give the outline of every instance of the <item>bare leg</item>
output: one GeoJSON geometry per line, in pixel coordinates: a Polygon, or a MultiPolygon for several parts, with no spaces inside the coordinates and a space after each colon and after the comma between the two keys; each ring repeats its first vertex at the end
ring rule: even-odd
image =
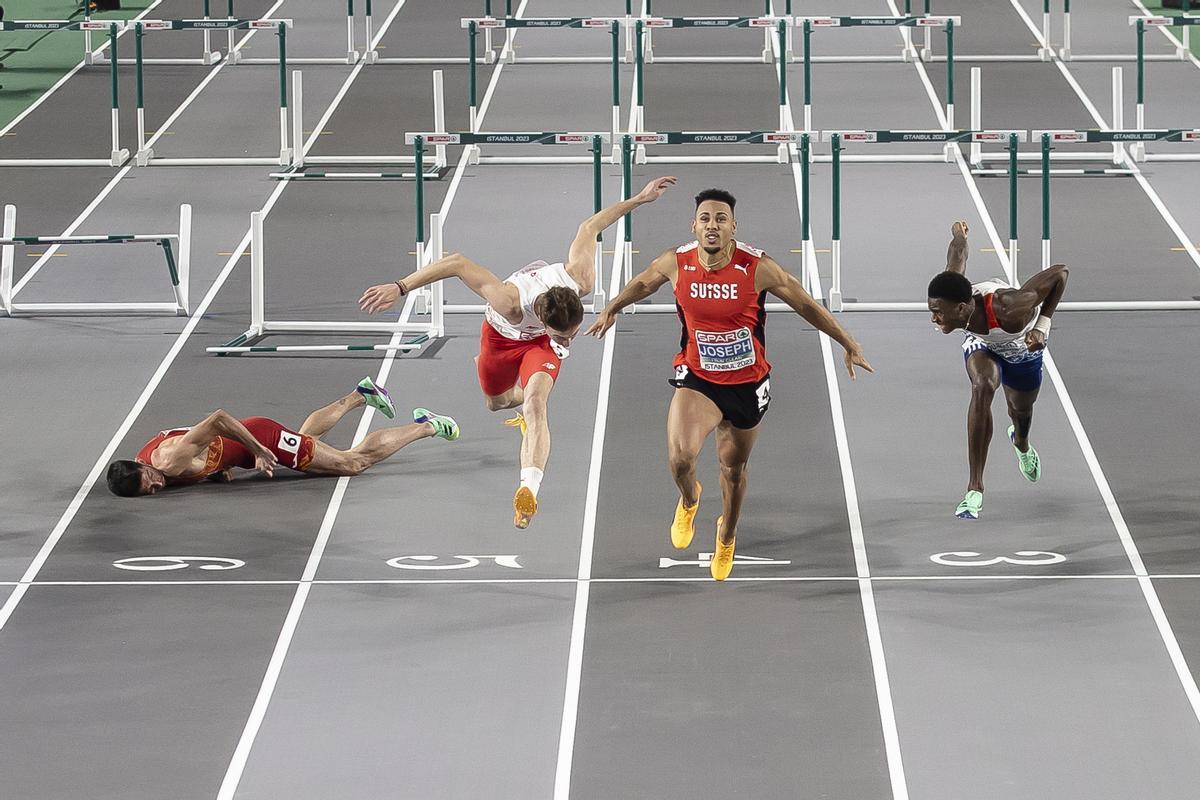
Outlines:
{"type": "Polygon", "coordinates": [[[1015,391],[1005,386],[1005,392],[1009,414],[1014,426],[1014,443],[1021,452],[1027,452],[1029,448],[1028,438],[1031,426],[1034,405],[1039,393],[1039,389],[1022,392],[1015,391]]]}
{"type": "Polygon", "coordinates": [[[718,459],[720,464],[723,501],[723,525],[719,533],[722,543],[728,545],[734,541],[743,501],[748,487],[747,472],[749,456],[758,437],[759,428],[739,429],[723,421],[717,428],[718,459]]]}
{"type": "Polygon", "coordinates": [[[553,380],[548,374],[539,372],[531,376],[523,392],[520,387],[513,387],[522,396],[521,405],[526,424],[526,431],[522,438],[520,462],[522,468],[533,467],[544,470],[550,450],[550,432],[548,424],[548,398],[553,386],[553,380]]]}
{"type": "Polygon", "coordinates": [[[414,423],[406,425],[378,430],[368,435],[360,444],[347,451],[339,450],[318,440],[316,440],[313,458],[305,472],[320,475],[352,476],[360,474],[370,467],[390,457],[407,445],[417,440],[434,436],[435,431],[432,423],[414,423]]]}
{"type": "Polygon", "coordinates": [[[968,491],[984,492],[983,475],[993,430],[991,405],[995,393],[1000,384],[999,366],[990,354],[981,350],[971,354],[967,360],[966,367],[971,384],[971,399],[967,417],[969,476],[968,491]]]}
{"type": "Polygon", "coordinates": [[[669,408],[667,425],[669,466],[684,505],[693,506],[698,502],[695,471],[696,461],[706,439],[721,421],[721,412],[711,400],[695,390],[684,388],[676,388],[669,408]]]}
{"type": "Polygon", "coordinates": [[[363,406],[365,402],[362,395],[355,391],[311,413],[300,428],[299,433],[319,439],[333,427],[348,413],[352,410],[363,406]]]}

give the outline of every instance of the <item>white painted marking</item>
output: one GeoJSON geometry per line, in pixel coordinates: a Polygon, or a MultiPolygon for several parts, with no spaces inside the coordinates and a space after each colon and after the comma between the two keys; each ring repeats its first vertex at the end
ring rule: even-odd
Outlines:
{"type": "MultiPolygon", "coordinates": [[[[217,800],[233,800],[258,732],[261,727],[308,596],[348,485],[349,477],[341,477],[336,485],[301,580],[278,638],[258,694],[218,792],[217,800]]],[[[442,208],[442,218],[446,219],[454,192],[469,161],[469,152],[464,150],[442,208]]],[[[477,118],[482,122],[488,102],[503,71],[504,59],[499,59],[477,118]]],[[[369,428],[374,409],[366,407],[354,439],[355,443],[361,441],[369,428]]],[[[395,356],[394,350],[384,359],[376,383],[385,383],[395,356]]],[[[398,6],[381,28],[376,41],[385,33],[387,26],[407,0],[399,0],[398,6]]],[[[404,307],[401,318],[406,320],[413,306],[413,294],[404,307]]],[[[365,62],[359,62],[347,81],[352,82],[365,62]]],[[[392,336],[393,344],[401,338],[401,333],[392,336]]],[[[524,1],[517,13],[521,14],[526,6],[524,1]]]]}
{"type": "MultiPolygon", "coordinates": [[[[619,320],[607,334],[604,340],[584,512],[575,600],[569,646],[562,715],[555,773],[553,800],[569,800],[574,746],[576,733],[584,643],[589,602],[599,488],[616,340],[619,320]]],[[[613,299],[619,292],[623,269],[625,221],[623,217],[614,228],[614,248],[608,297],[613,299]]],[[[636,86],[632,86],[630,97],[630,113],[626,131],[633,132],[636,120],[636,86]]],[[[642,17],[646,13],[643,2],[642,17]]]]}
{"type": "MultiPolygon", "coordinates": [[[[837,374],[838,367],[833,358],[831,341],[827,335],[818,334],[829,394],[831,413],[845,498],[861,602],[868,643],[893,800],[908,800],[909,796],[886,660],[886,655],[873,592],[855,480],[837,374]]],[[[810,243],[804,247],[809,251],[803,255],[803,268],[815,300],[823,297],[816,260],[810,243]]],[[[792,170],[798,210],[802,208],[801,175],[796,146],[790,145],[792,170]]],[[[789,127],[795,128],[791,107],[789,90],[785,106],[789,127]]],[[[780,58],[778,42],[772,41],[776,59],[780,58]]],[[[894,16],[900,15],[893,2],[888,0],[894,16]]]]}
{"type": "Polygon", "coordinates": [[[523,569],[522,565],[518,561],[519,555],[456,555],[447,557],[436,555],[406,555],[393,558],[386,561],[389,566],[399,569],[418,570],[453,570],[475,568],[486,560],[491,560],[495,565],[513,569],[523,569]],[[446,558],[455,559],[449,563],[435,563],[442,562],[446,558]]]}
{"type": "Polygon", "coordinates": [[[1023,550],[1013,552],[1017,558],[1007,556],[983,557],[980,552],[972,551],[956,551],[940,553],[930,556],[930,560],[940,565],[951,566],[983,567],[1004,564],[1023,566],[1041,566],[1062,563],[1068,559],[1064,555],[1046,551],[1023,550]]]}
{"type": "Polygon", "coordinates": [[[201,570],[218,571],[237,569],[245,566],[246,562],[240,559],[208,556],[145,556],[121,559],[113,562],[113,566],[119,569],[134,571],[170,571],[188,568],[194,566],[201,570]]]}
{"type": "MultiPolygon", "coordinates": [[[[658,568],[664,569],[676,566],[694,566],[704,569],[710,568],[713,552],[700,552],[696,560],[677,560],[666,556],[659,559],[658,568]]],[[[734,560],[734,565],[738,567],[773,566],[784,566],[792,564],[791,560],[777,560],[769,558],[749,556],[735,553],[734,560]]]]}

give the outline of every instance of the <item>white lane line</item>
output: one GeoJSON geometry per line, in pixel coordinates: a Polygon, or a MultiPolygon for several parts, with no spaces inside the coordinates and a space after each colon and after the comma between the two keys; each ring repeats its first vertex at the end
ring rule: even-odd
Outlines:
{"type": "MultiPolygon", "coordinates": [[[[829,337],[821,332],[819,338],[830,403],[831,414],[855,559],[857,579],[865,626],[893,800],[908,800],[909,796],[883,641],[871,579],[855,479],[852,464],[838,377],[829,337]]],[[[802,269],[808,276],[814,299],[821,301],[823,296],[815,254],[810,251],[802,254],[802,269]]],[[[801,167],[796,146],[792,144],[790,158],[798,211],[803,208],[801,167]]],[[[795,129],[791,108],[789,91],[785,97],[785,110],[790,129],[795,129]]],[[[777,40],[772,36],[772,47],[777,63],[781,56],[777,40]]]]}
{"type": "MultiPolygon", "coordinates": [[[[215,66],[174,111],[147,142],[148,147],[152,145],[196,98],[201,92],[229,62],[223,59],[219,64],[215,66]]],[[[73,235],[77,229],[109,194],[134,166],[134,160],[130,159],[95,198],[61,235],[66,236],[73,235]]],[[[62,245],[54,244],[38,259],[14,286],[13,294],[20,292],[58,251],[62,245]]],[[[258,31],[251,30],[242,37],[237,44],[238,48],[258,31]]],[[[285,0],[278,0],[267,13],[267,17],[285,0]]]]}
{"type": "MultiPolygon", "coordinates": [[[[1051,355],[1046,353],[1045,368],[1050,377],[1091,474],[1116,530],[1181,685],[1198,721],[1200,721],[1200,688],[1187,664],[1152,582],[1147,574],[1139,552],[1130,532],[1061,376],[1051,355]]],[[[1057,56],[1052,56],[1057,66],[1099,125],[1106,128],[1104,120],[1057,56]]],[[[1015,0],[1011,1],[1027,26],[1043,46],[1047,46],[1039,31],[1015,0]]],[[[975,188],[975,178],[964,167],[961,150],[954,144],[962,174],[969,188],[975,188]]],[[[975,199],[978,209],[985,220],[989,220],[989,214],[981,199],[975,199]]],[[[1125,162],[1137,172],[1137,167],[1127,155],[1125,162]]],[[[915,61],[914,67],[924,74],[924,65],[915,61]]],[[[972,191],[973,198],[979,198],[978,191],[972,191]]],[[[997,242],[997,251],[1003,250],[997,242]]]]}
{"type": "MultiPolygon", "coordinates": [[[[0,136],[5,135],[50,97],[69,79],[85,66],[85,61],[81,60],[27,108],[20,113],[9,123],[0,130],[0,136]]],[[[156,0],[130,21],[136,21],[142,19],[161,4],[162,0],[156,0]]],[[[102,44],[92,52],[98,53],[109,47],[109,41],[106,35],[102,44]]],[[[128,29],[123,29],[116,34],[118,39],[125,35],[128,29]]]]}
{"type": "MultiPolygon", "coordinates": [[[[248,228],[241,241],[225,264],[201,302],[196,308],[131,409],[106,446],[81,486],[59,519],[11,594],[0,609],[0,632],[73,520],[118,447],[177,357],[245,251],[251,240],[248,228]]],[[[262,208],[264,215],[269,213],[288,182],[282,182],[273,191],[262,208]]],[[[101,194],[106,194],[127,171],[127,167],[114,178],[101,194]]],[[[359,64],[347,80],[352,82],[362,68],[359,64]]]]}
{"type": "MultiPolygon", "coordinates": [[[[236,793],[258,733],[261,728],[312,586],[348,486],[349,477],[341,477],[338,481],[323,520],[300,582],[276,642],[261,685],[218,792],[217,800],[232,800],[236,793]]],[[[355,443],[360,442],[368,430],[373,409],[366,408],[355,436],[355,443]]],[[[385,381],[397,353],[391,351],[385,359],[379,374],[379,382],[385,381]]],[[[468,166],[470,150],[466,149],[461,155],[454,178],[455,184],[468,166]]],[[[494,70],[485,97],[490,97],[503,70],[504,62],[500,61],[494,70]]],[[[526,6],[524,1],[517,12],[517,16],[521,16],[526,6]]],[[[448,212],[448,205],[443,204],[443,215],[448,212]]],[[[482,107],[478,118],[481,122],[484,116],[482,107]]],[[[410,301],[405,307],[406,312],[413,307],[410,301]]],[[[381,28],[379,36],[383,35],[387,28],[381,28]]],[[[357,76],[358,68],[351,76],[357,76]]]]}
{"type": "MultiPolygon", "coordinates": [[[[585,505],[575,600],[569,644],[562,716],[554,782],[554,800],[569,800],[575,739],[577,728],[584,646],[590,597],[591,575],[599,491],[616,340],[619,324],[614,324],[605,337],[603,350],[585,505]]],[[[613,235],[613,256],[607,298],[614,298],[620,290],[620,283],[623,270],[625,221],[623,217],[616,224],[613,235]]],[[[636,87],[631,87],[628,132],[634,129],[636,87]]]]}

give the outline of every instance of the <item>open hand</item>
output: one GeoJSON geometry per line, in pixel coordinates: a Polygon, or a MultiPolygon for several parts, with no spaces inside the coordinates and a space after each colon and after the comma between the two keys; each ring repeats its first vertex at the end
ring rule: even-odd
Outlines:
{"type": "Polygon", "coordinates": [[[861,367],[872,374],[874,371],[863,355],[860,347],[855,345],[845,350],[845,362],[849,375],[852,380],[856,380],[855,366],[861,367]]]}
{"type": "Polygon", "coordinates": [[[666,192],[667,188],[676,184],[677,178],[670,176],[666,176],[652,179],[633,199],[643,203],[648,203],[658,199],[666,192]]]}
{"type": "Polygon", "coordinates": [[[367,289],[359,300],[360,310],[373,314],[392,308],[401,296],[400,287],[394,282],[385,284],[372,286],[367,289]]]}
{"type": "Polygon", "coordinates": [[[585,335],[603,338],[608,329],[612,327],[615,322],[615,314],[606,310],[599,313],[594,323],[585,331],[585,335]]]}

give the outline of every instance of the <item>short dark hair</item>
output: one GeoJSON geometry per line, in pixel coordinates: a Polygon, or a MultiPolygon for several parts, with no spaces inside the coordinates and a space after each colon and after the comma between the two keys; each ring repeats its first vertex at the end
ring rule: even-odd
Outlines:
{"type": "Polygon", "coordinates": [[[566,331],[582,323],[584,312],[583,306],[579,296],[574,290],[564,286],[554,286],[541,295],[543,316],[541,321],[548,327],[561,331],[566,331]]]}
{"type": "Polygon", "coordinates": [[[142,465],[135,461],[129,460],[118,460],[110,464],[107,472],[106,479],[109,490],[115,495],[125,497],[132,497],[141,495],[141,481],[142,465]]]}
{"type": "Polygon", "coordinates": [[[961,273],[950,271],[945,271],[936,275],[928,285],[928,298],[933,299],[941,299],[956,303],[967,303],[973,295],[973,288],[971,282],[961,273]]]}
{"type": "Polygon", "coordinates": [[[713,200],[727,204],[732,211],[735,207],[736,203],[736,199],[732,194],[725,190],[716,188],[711,188],[702,191],[695,196],[695,201],[697,209],[704,201],[713,200]]]}

